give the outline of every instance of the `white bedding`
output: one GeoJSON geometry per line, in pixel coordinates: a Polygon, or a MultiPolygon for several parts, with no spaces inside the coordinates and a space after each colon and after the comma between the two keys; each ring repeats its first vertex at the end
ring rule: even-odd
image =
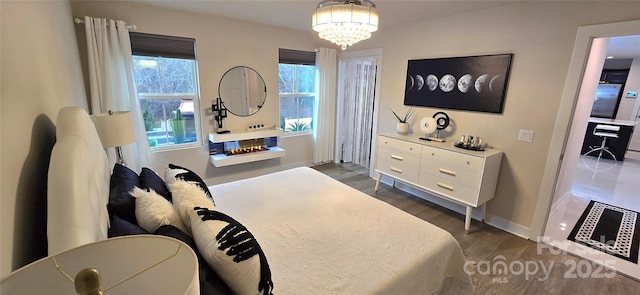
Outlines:
{"type": "Polygon", "coordinates": [[[463,271],[465,259],[458,243],[448,232],[385,203],[364,194],[310,168],[298,168],[281,172],[209,187],[219,209],[245,225],[254,235],[264,250],[271,268],[275,294],[459,294],[472,293],[471,277],[463,271]]]}

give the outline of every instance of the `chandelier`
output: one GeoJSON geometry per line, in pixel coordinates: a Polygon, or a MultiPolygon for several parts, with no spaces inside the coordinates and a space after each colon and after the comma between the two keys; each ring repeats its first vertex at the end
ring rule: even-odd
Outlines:
{"type": "Polygon", "coordinates": [[[319,37],[341,46],[342,50],[360,41],[370,38],[372,32],[375,32],[378,28],[378,23],[379,19],[375,4],[368,0],[325,0],[318,4],[312,16],[312,23],[313,29],[319,33],[319,37]]]}

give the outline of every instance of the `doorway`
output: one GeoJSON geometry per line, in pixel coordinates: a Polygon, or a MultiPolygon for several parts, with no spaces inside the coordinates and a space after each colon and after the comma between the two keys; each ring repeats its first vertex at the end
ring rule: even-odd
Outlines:
{"type": "Polygon", "coordinates": [[[638,265],[568,240],[567,238],[591,200],[613,203],[617,206],[631,207],[630,210],[640,211],[640,201],[631,200],[635,205],[621,204],[634,198],[625,195],[640,190],[640,184],[632,180],[640,175],[640,165],[632,160],[616,162],[612,160],[595,161],[590,157],[583,157],[580,153],[596,91],[610,39],[619,36],[638,34],[639,21],[583,27],[579,31],[572,58],[569,75],[575,74],[577,78],[568,76],[552,144],[560,149],[549,153],[546,170],[533,228],[534,234],[538,225],[546,223],[541,240],[564,250],[600,264],[612,267],[621,272],[640,279],[640,269],[638,265]],[[627,188],[628,193],[616,191],[618,181],[627,185],[636,186],[627,188]],[[543,195],[545,189],[550,189],[549,197],[543,195]],[[548,178],[552,174],[556,176],[555,181],[548,178]],[[540,210],[546,210],[547,215],[543,216],[540,210]],[[606,186],[614,186],[612,190],[606,186]]]}
{"type": "Polygon", "coordinates": [[[374,137],[375,112],[377,99],[379,70],[381,55],[381,50],[365,50],[338,54],[338,82],[337,105],[336,148],[337,159],[342,163],[353,163],[366,168],[370,168],[371,153],[374,137]]]}

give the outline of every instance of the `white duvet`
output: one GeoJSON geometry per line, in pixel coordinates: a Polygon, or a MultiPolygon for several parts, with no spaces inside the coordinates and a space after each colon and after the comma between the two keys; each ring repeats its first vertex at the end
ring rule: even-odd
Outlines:
{"type": "Polygon", "coordinates": [[[311,168],[298,168],[267,175],[209,187],[219,209],[242,223],[252,232],[264,251],[271,269],[275,294],[459,294],[472,293],[471,277],[463,271],[465,259],[458,243],[449,233],[433,225],[345,185],[311,168]]]}

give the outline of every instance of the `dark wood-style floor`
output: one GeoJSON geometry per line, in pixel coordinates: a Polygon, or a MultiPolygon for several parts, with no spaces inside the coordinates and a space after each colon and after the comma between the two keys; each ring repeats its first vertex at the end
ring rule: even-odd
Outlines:
{"type": "Polygon", "coordinates": [[[387,185],[381,184],[378,192],[374,194],[375,180],[368,176],[368,170],[353,164],[326,164],[313,167],[313,168],[337,180],[439,227],[451,233],[459,243],[468,262],[476,262],[476,265],[468,268],[472,273],[475,294],[640,294],[640,282],[624,276],[606,271],[599,266],[574,256],[553,251],[545,245],[539,251],[540,245],[473,219],[470,234],[464,235],[464,215],[442,207],[387,185]],[[499,261],[506,263],[508,270],[500,273],[500,266],[499,261]],[[523,271],[521,267],[529,268],[529,271],[523,271]]]}

